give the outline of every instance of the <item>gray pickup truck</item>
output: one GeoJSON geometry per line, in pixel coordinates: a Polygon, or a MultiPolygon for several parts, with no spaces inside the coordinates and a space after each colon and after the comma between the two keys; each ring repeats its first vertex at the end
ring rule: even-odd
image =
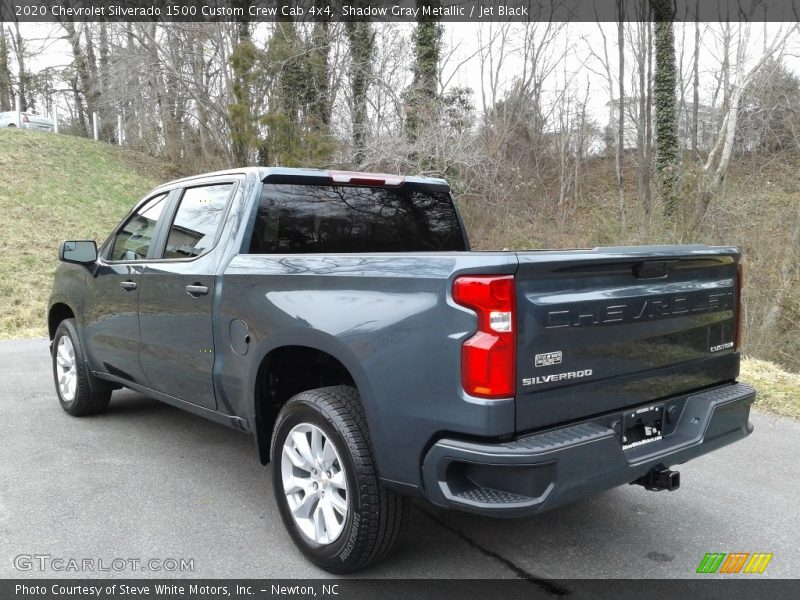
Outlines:
{"type": "Polygon", "coordinates": [[[138,204],[98,250],[93,240],[62,242],[48,316],[56,389],[61,406],[71,415],[89,415],[106,409],[113,389],[126,387],[253,435],[262,463],[272,463],[273,490],[283,520],[294,542],[312,562],[334,573],[351,572],[385,556],[397,542],[409,497],[490,516],[526,516],[629,482],[655,490],[678,488],[680,475],[669,468],[749,435],[753,388],[738,382],[742,277],[735,247],[663,246],[516,252],[471,252],[449,188],[441,179],[303,169],[247,168],[182,179],[155,189],[138,204]]]}

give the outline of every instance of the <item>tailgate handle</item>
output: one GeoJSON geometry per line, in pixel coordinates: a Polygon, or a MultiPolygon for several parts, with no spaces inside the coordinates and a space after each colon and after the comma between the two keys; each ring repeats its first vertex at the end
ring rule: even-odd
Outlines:
{"type": "Polygon", "coordinates": [[[671,270],[679,260],[649,260],[636,264],[633,269],[634,275],[640,279],[649,279],[666,278],[671,270]]]}

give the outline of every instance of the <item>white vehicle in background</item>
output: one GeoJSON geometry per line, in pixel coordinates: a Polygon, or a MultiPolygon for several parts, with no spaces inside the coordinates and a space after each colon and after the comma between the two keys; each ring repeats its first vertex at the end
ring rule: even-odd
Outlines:
{"type": "Polygon", "coordinates": [[[17,127],[24,129],[36,130],[54,132],[54,123],[52,119],[27,112],[8,111],[0,113],[0,128],[17,127]]]}

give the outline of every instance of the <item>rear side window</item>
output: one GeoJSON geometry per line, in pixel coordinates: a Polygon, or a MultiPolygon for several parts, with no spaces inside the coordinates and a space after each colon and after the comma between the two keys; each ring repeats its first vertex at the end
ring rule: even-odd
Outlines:
{"type": "Polygon", "coordinates": [[[187,188],[182,197],[170,229],[163,257],[169,259],[193,258],[206,252],[213,246],[217,231],[222,221],[233,184],[227,183],[212,185],[187,188]]]}
{"type": "Polygon", "coordinates": [[[456,212],[449,194],[440,192],[368,187],[264,184],[250,247],[250,254],[290,253],[412,252],[417,251],[463,251],[465,247],[456,212]]]}
{"type": "Polygon", "coordinates": [[[166,195],[168,194],[164,193],[149,200],[132,215],[115,237],[108,259],[114,261],[140,260],[145,259],[153,242],[153,238],[158,220],[164,207],[166,195]]]}

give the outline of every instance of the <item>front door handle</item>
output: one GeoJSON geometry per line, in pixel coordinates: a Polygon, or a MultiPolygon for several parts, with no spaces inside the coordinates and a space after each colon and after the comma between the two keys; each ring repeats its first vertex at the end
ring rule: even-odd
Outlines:
{"type": "Polygon", "coordinates": [[[202,285],[198,284],[192,285],[186,285],[186,293],[195,298],[202,295],[206,295],[209,291],[207,286],[202,285]]]}
{"type": "Polygon", "coordinates": [[[119,285],[123,290],[127,291],[131,291],[136,289],[137,287],[137,283],[132,281],[122,281],[119,285]]]}

